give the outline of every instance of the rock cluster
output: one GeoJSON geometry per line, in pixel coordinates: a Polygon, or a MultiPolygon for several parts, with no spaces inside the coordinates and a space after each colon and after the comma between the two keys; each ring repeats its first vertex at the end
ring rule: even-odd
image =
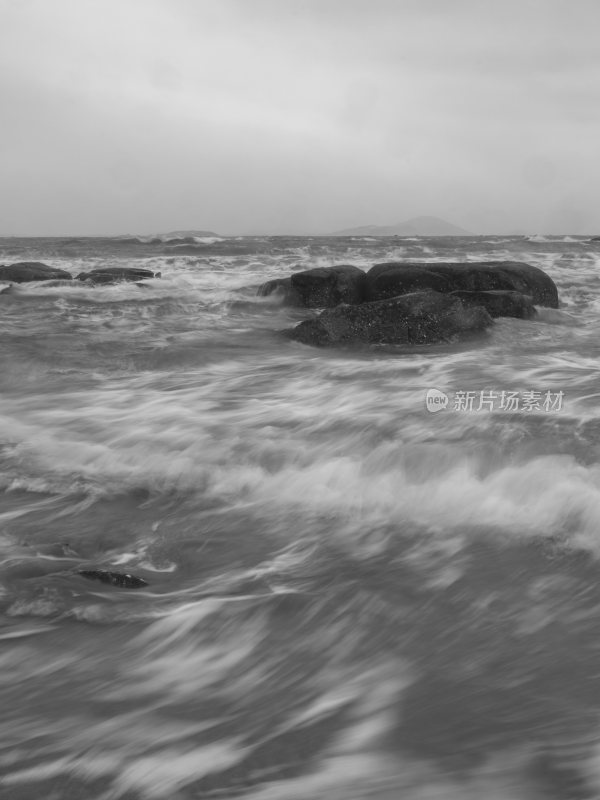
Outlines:
{"type": "Polygon", "coordinates": [[[322,346],[346,343],[432,343],[446,340],[458,334],[480,331],[492,324],[492,318],[502,316],[530,319],[536,315],[535,305],[558,308],[558,291],[552,279],[540,269],[525,263],[508,261],[490,262],[436,262],[418,263],[388,262],[375,265],[366,272],[350,265],[311,269],[293,274],[288,278],[268,281],[259,288],[260,296],[279,294],[285,303],[300,307],[325,309],[316,317],[303,321],[285,335],[307,344],[322,346]]]}
{"type": "MultiPolygon", "coordinates": [[[[40,281],[73,280],[72,274],[64,270],[52,267],[40,262],[19,262],[9,265],[0,265],[0,282],[20,283],[40,281]]],[[[124,281],[131,281],[136,282],[142,280],[161,277],[161,273],[155,273],[149,270],[140,268],[108,267],[110,268],[101,268],[78,274],[75,279],[92,285],[103,284],[112,284],[124,281]]]]}

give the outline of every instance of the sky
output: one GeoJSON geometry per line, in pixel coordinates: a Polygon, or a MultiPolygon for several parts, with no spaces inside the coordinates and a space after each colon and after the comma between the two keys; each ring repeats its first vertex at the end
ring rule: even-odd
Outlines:
{"type": "Polygon", "coordinates": [[[171,0],[0,0],[0,235],[98,235],[198,229],[228,234],[325,233],[358,225],[390,225],[421,215],[439,216],[474,233],[600,233],[600,2],[594,0],[171,0]]]}

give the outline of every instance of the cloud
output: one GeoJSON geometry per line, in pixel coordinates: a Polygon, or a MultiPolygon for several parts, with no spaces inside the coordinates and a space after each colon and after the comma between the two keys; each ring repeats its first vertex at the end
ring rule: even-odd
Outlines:
{"type": "Polygon", "coordinates": [[[595,41],[600,9],[594,2],[551,0],[494,4],[471,1],[309,0],[301,3],[269,0],[52,0],[0,0],[0,98],[4,117],[0,133],[0,230],[4,233],[101,233],[195,227],[225,231],[325,231],[362,223],[392,223],[417,214],[436,214],[472,230],[494,231],[550,225],[557,233],[575,226],[600,229],[600,213],[592,207],[600,176],[595,156],[599,124],[600,58],[595,41]],[[535,178],[544,163],[551,180],[535,178]]]}

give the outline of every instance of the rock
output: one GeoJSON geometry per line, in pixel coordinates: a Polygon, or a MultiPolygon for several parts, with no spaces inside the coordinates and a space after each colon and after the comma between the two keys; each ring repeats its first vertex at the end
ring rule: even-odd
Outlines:
{"type": "Polygon", "coordinates": [[[138,268],[117,268],[102,268],[86,272],[79,273],[76,277],[77,280],[84,281],[94,284],[110,284],[125,281],[129,281],[134,282],[145,279],[160,277],[159,273],[156,274],[149,270],[138,268]]]}
{"type": "Polygon", "coordinates": [[[291,278],[275,279],[266,282],[259,287],[258,292],[258,296],[266,296],[275,295],[280,298],[284,304],[298,306],[302,305],[300,295],[292,289],[291,282],[291,278]]]}
{"type": "Polygon", "coordinates": [[[64,270],[52,267],[40,262],[19,262],[9,265],[0,266],[0,281],[9,281],[17,283],[38,281],[57,280],[72,280],[71,274],[64,270]]]}
{"type": "Polygon", "coordinates": [[[285,303],[295,305],[312,308],[334,307],[340,303],[357,304],[364,301],[366,289],[366,275],[363,270],[351,265],[340,265],[335,267],[316,268],[295,273],[289,278],[268,281],[259,288],[258,294],[263,296],[278,292],[282,295],[285,303]]]}
{"type": "Polygon", "coordinates": [[[447,278],[434,272],[425,264],[417,264],[393,262],[389,263],[377,264],[366,273],[366,301],[381,300],[416,291],[429,289],[440,292],[450,292],[453,287],[447,278]]]}
{"type": "Polygon", "coordinates": [[[366,290],[366,273],[353,265],[341,265],[332,267],[311,269],[296,273],[291,276],[291,287],[300,297],[302,305],[306,307],[333,307],[341,303],[353,305],[364,301],[366,290]]]}
{"type": "Polygon", "coordinates": [[[538,268],[525,263],[505,261],[503,262],[439,262],[413,263],[391,262],[374,265],[367,273],[366,296],[367,301],[380,300],[420,289],[430,288],[436,291],[449,292],[456,290],[477,291],[500,290],[512,290],[531,296],[534,304],[558,308],[558,294],[556,286],[550,277],[538,268]]]}
{"type": "Polygon", "coordinates": [[[80,570],[79,574],[89,579],[99,580],[101,582],[124,588],[138,588],[149,585],[143,579],[128,573],[123,573],[100,570],[80,570]]]}
{"type": "Polygon", "coordinates": [[[390,299],[354,305],[343,304],[324,311],[316,318],[302,322],[286,334],[291,338],[302,343],[318,346],[364,343],[423,344],[446,341],[457,334],[480,331],[492,324],[492,319],[486,310],[480,306],[465,306],[458,297],[428,290],[405,294],[390,299]]]}
{"type": "Polygon", "coordinates": [[[491,317],[512,317],[524,319],[530,319],[537,314],[531,296],[515,291],[508,290],[472,291],[459,290],[451,292],[451,295],[459,298],[467,306],[482,306],[487,310],[491,317]]]}

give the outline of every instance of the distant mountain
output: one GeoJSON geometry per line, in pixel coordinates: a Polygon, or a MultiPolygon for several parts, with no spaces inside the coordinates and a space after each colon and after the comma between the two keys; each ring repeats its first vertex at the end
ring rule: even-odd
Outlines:
{"type": "Polygon", "coordinates": [[[463,236],[473,235],[468,231],[439,218],[431,216],[419,216],[393,226],[381,226],[371,225],[342,230],[331,235],[339,236],[463,236]]]}

